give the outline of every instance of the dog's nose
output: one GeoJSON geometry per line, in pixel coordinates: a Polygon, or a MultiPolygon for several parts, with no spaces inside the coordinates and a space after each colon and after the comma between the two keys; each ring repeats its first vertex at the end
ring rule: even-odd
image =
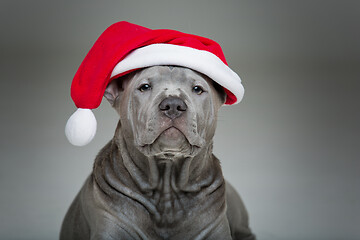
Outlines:
{"type": "Polygon", "coordinates": [[[183,100],[177,97],[170,97],[166,98],[160,103],[159,108],[166,116],[172,119],[174,119],[180,116],[181,116],[181,114],[187,110],[187,106],[183,100]]]}

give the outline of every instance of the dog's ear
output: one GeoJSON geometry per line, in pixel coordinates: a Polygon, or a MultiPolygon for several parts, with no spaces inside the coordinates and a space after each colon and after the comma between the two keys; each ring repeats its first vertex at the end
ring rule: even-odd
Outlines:
{"type": "Polygon", "coordinates": [[[128,86],[130,81],[133,79],[137,72],[141,71],[142,70],[137,70],[115,79],[110,82],[106,88],[104,94],[104,96],[109,102],[114,108],[117,100],[119,99],[124,91],[128,86]]]}
{"type": "Polygon", "coordinates": [[[216,91],[219,96],[221,103],[222,106],[225,103],[226,99],[227,96],[225,91],[223,87],[214,81],[212,81],[213,83],[213,85],[216,91]]]}
{"type": "Polygon", "coordinates": [[[113,107],[115,103],[115,102],[119,95],[119,93],[121,90],[121,84],[119,79],[114,79],[114,80],[110,82],[106,88],[104,95],[104,96],[109,102],[113,107]]]}

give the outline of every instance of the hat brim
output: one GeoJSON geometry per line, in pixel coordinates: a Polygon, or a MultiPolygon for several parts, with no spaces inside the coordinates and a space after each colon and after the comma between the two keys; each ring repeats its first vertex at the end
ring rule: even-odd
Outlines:
{"type": "Polygon", "coordinates": [[[242,99],[244,94],[244,89],[240,77],[213,53],[206,51],[184,46],[169,44],[151,44],[153,45],[144,46],[133,51],[115,66],[111,74],[111,78],[114,78],[132,70],[147,67],[159,65],[173,65],[187,67],[202,73],[206,75],[227,90],[227,101],[224,103],[228,105],[239,103],[242,99]]]}

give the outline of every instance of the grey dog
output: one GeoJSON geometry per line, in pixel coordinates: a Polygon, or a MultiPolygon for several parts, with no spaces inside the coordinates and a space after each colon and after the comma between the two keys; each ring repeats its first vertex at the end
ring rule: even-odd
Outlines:
{"type": "Polygon", "coordinates": [[[212,153],[214,135],[216,126],[218,109],[223,105],[226,96],[223,89],[209,78],[202,74],[184,67],[164,66],[154,66],[131,73],[111,82],[104,95],[119,114],[120,118],[114,137],[100,152],[95,160],[93,171],[71,205],[64,219],[60,236],[60,240],[83,239],[171,239],[178,240],[197,239],[210,239],[219,240],[236,239],[251,240],[255,239],[248,225],[248,215],[240,197],[232,186],[224,180],[219,161],[212,153]]]}

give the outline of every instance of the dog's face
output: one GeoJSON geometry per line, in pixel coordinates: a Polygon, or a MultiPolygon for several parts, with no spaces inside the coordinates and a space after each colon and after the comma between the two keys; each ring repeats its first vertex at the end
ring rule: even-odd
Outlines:
{"type": "Polygon", "coordinates": [[[216,125],[217,111],[224,102],[225,96],[223,89],[218,87],[208,77],[187,68],[166,66],[155,66],[140,70],[119,79],[113,81],[108,87],[104,95],[119,113],[122,131],[127,141],[132,141],[134,145],[144,154],[148,156],[169,157],[177,155],[188,156],[193,156],[211,140],[215,132],[216,125]]]}

